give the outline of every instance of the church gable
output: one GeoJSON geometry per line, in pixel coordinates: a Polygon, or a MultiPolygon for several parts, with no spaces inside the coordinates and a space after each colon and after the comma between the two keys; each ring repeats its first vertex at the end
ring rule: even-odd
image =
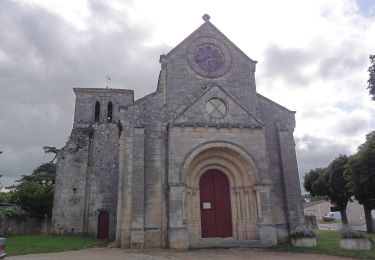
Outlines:
{"type": "Polygon", "coordinates": [[[247,61],[255,65],[257,62],[248,56],[228,38],[215,26],[209,21],[210,18],[207,14],[202,17],[205,22],[187,37],[169,52],[165,57],[168,58],[178,53],[179,48],[185,48],[193,42],[197,40],[197,38],[199,42],[204,42],[204,39],[199,39],[205,37],[209,38],[213,38],[219,40],[233,51],[234,51],[247,61]]]}
{"type": "Polygon", "coordinates": [[[254,76],[256,61],[252,60],[246,55],[222,33],[205,17],[205,22],[196,30],[166,55],[161,57],[162,66],[165,70],[166,80],[166,99],[169,111],[177,111],[182,107],[189,105],[192,101],[185,97],[190,96],[195,101],[204,91],[202,87],[206,84],[213,83],[218,85],[242,104],[246,111],[252,114],[256,114],[256,97],[255,76],[254,76]]]}
{"type": "Polygon", "coordinates": [[[186,125],[209,126],[221,126],[219,125],[238,127],[262,127],[263,123],[258,119],[248,112],[227,92],[222,88],[217,85],[211,85],[198,99],[186,107],[171,123],[173,125],[186,125]]]}

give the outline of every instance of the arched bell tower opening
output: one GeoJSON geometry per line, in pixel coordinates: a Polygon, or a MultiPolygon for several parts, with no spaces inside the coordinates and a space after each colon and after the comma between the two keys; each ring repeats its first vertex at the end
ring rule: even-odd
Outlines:
{"type": "Polygon", "coordinates": [[[186,212],[186,219],[190,242],[191,244],[198,243],[203,239],[216,238],[228,238],[232,237],[233,240],[259,240],[259,233],[258,222],[261,216],[261,210],[258,190],[255,184],[259,178],[256,167],[249,156],[239,148],[231,144],[225,143],[212,143],[201,147],[191,153],[186,161],[182,170],[182,179],[186,178],[186,194],[185,198],[186,212]]]}

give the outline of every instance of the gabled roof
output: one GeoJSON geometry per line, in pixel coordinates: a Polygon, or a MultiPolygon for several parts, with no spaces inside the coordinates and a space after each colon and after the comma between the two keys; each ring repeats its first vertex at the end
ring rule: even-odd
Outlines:
{"type": "Polygon", "coordinates": [[[268,98],[258,93],[257,92],[257,97],[260,98],[261,98],[270,103],[276,106],[285,111],[295,114],[296,112],[297,111],[290,110],[287,108],[283,106],[268,98]]]}
{"type": "Polygon", "coordinates": [[[227,96],[237,105],[252,119],[254,123],[252,126],[255,127],[264,127],[264,123],[252,114],[245,109],[232,95],[223,88],[220,86],[215,84],[211,84],[211,86],[207,87],[207,89],[200,94],[197,98],[185,107],[169,122],[172,126],[174,122],[175,122],[186,112],[195,104],[200,100],[201,100],[203,96],[213,88],[216,87],[218,88],[227,96]]]}
{"type": "Polygon", "coordinates": [[[257,62],[249,57],[238,47],[218,29],[209,21],[209,17],[208,15],[208,19],[205,19],[206,14],[205,16],[204,14],[203,18],[205,22],[194,31],[187,37],[170,51],[169,53],[165,55],[166,57],[167,58],[172,55],[175,51],[177,49],[191,39],[196,34],[201,30],[206,27],[208,26],[219,34],[227,41],[238,51],[246,58],[252,63],[256,64],[257,62]]]}

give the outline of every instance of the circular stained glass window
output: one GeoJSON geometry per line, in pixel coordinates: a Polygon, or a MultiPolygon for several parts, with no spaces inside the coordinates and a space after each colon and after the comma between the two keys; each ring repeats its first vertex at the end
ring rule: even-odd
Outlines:
{"type": "Polygon", "coordinates": [[[201,45],[196,49],[195,60],[202,69],[208,72],[214,72],[218,70],[223,66],[224,62],[224,56],[220,49],[214,45],[212,44],[205,44],[201,45]]]}
{"type": "Polygon", "coordinates": [[[211,98],[206,104],[206,110],[209,115],[215,118],[221,118],[225,116],[227,112],[227,108],[224,102],[220,99],[216,98],[211,98]]]}

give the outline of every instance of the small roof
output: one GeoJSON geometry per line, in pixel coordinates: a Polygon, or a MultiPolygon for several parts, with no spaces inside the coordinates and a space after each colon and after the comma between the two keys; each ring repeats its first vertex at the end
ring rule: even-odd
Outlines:
{"type": "Polygon", "coordinates": [[[329,201],[325,200],[319,200],[315,201],[312,201],[304,203],[303,202],[303,207],[306,208],[307,208],[318,205],[325,202],[330,203],[329,201]]]}

